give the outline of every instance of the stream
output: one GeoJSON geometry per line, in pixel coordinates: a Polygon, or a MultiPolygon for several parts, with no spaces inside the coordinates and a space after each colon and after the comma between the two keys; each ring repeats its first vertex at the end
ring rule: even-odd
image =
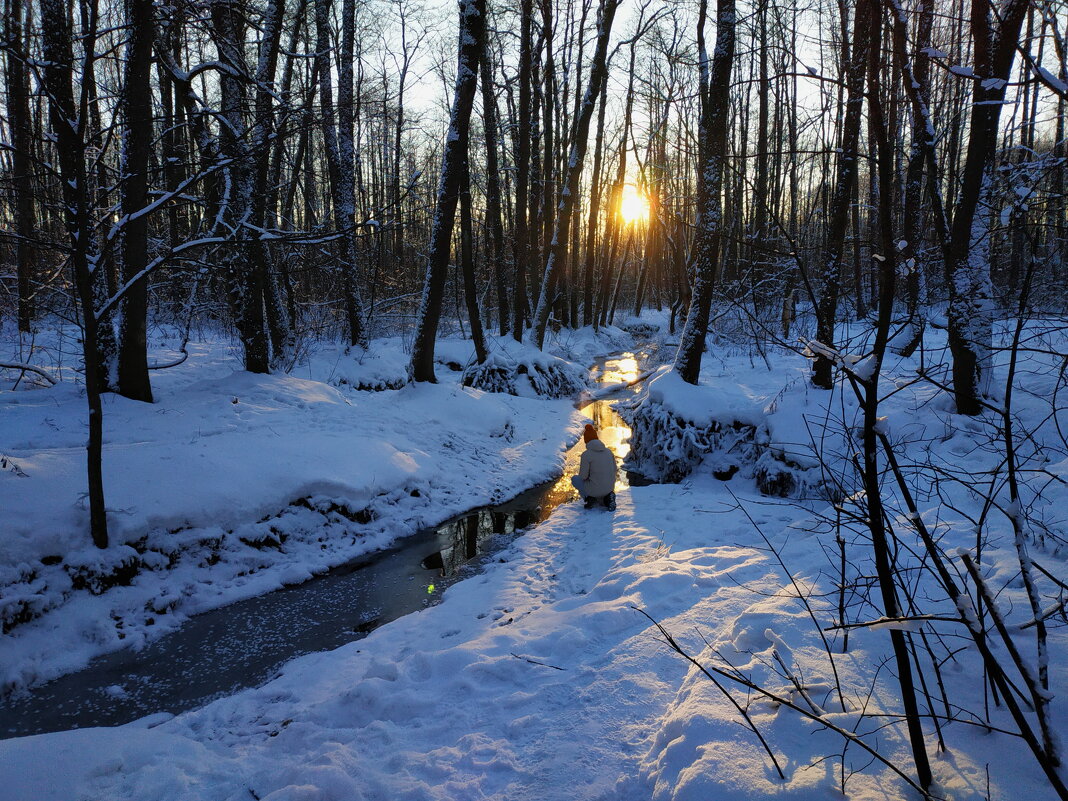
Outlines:
{"type": "MultiPolygon", "coordinates": [[[[176,714],[270,680],[284,663],[304,654],[332,649],[363,637],[378,626],[438,602],[445,588],[475,572],[524,530],[545,520],[556,507],[578,497],[570,482],[584,447],[581,439],[567,451],[563,475],[527,490],[504,503],[476,510],[398,541],[393,548],[377,551],[302,583],[194,616],[179,629],[135,651],[125,650],[98,657],[87,668],[44,684],[29,693],[0,702],[0,739],[85,727],[121,725],[156,712],[176,714]]],[[[612,400],[602,398],[583,405],[580,411],[593,420],[601,438],[621,462],[629,450],[630,429],[611,407],[612,400]]],[[[622,384],[638,377],[640,354],[626,353],[597,361],[590,376],[604,386],[622,384]]],[[[620,471],[616,487],[640,483],[640,477],[620,471]]]]}

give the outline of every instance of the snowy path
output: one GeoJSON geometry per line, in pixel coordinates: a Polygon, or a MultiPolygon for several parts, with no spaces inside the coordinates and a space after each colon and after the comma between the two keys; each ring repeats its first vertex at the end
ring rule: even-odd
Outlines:
{"type": "MultiPolygon", "coordinates": [[[[97,752],[83,776],[70,776],[71,784],[48,786],[0,789],[0,798],[77,799],[79,791],[107,798],[259,799],[649,798],[651,789],[640,767],[686,672],[684,664],[667,652],[633,604],[674,626],[702,625],[737,615],[754,597],[736,586],[765,582],[770,567],[758,551],[729,544],[686,499],[690,489],[685,485],[621,489],[617,512],[585,511],[576,503],[561,507],[548,521],[514,543],[485,573],[451,587],[440,605],[387,624],[362,641],[291,662],[278,680],[146,730],[137,724],[114,730],[87,730],[51,735],[49,753],[63,744],[85,754],[90,741],[97,752]],[[716,586],[726,590],[707,620],[692,619],[692,605],[716,586]]],[[[44,758],[42,737],[0,742],[0,767],[10,760],[44,758]]]]}
{"type": "MultiPolygon", "coordinates": [[[[771,648],[801,666],[809,692],[828,704],[829,677],[819,672],[818,638],[768,552],[757,546],[726,485],[705,476],[683,484],[620,489],[616,513],[567,504],[507,549],[483,573],[449,587],[441,604],[381,626],[364,640],[290,662],[277,680],[174,718],[159,716],[115,729],[89,729],[0,741],[0,800],[77,801],[84,799],[155,799],[159,801],[446,801],[476,799],[503,801],[738,801],[771,797],[813,801],[834,797],[839,780],[841,740],[755,698],[748,706],[786,768],[787,782],[778,781],[766,756],[710,682],[668,650],[635,606],[641,606],[697,654],[704,638],[746,671],[770,680],[771,648]]],[[[751,484],[730,483],[798,572],[817,578],[822,557],[815,536],[798,529],[799,509],[752,495],[751,484]]],[[[985,797],[984,763],[1006,747],[1004,738],[974,736],[966,750],[935,761],[936,774],[956,799],[985,797]]],[[[847,755],[850,799],[896,799],[909,797],[899,779],[869,767],[864,753],[847,755]]],[[[873,632],[854,636],[849,654],[837,657],[842,681],[857,686],[884,657],[884,636],[873,632]]],[[[907,769],[911,763],[906,745],[890,728],[879,733],[881,751],[907,769]]],[[[1008,777],[1022,798],[1048,799],[1041,779],[1021,770],[1008,777]]],[[[864,701],[870,713],[895,706],[880,683],[864,701]]],[[[994,776],[994,797],[1007,797],[994,776]]]]}

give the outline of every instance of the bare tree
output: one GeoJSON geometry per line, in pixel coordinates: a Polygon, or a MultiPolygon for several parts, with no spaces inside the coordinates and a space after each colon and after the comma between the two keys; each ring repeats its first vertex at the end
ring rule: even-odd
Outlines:
{"type": "Polygon", "coordinates": [[[540,296],[535,315],[534,344],[541,349],[544,343],[545,333],[559,266],[566,253],[575,200],[578,194],[579,182],[583,168],[591,120],[602,85],[606,79],[608,44],[618,0],[603,0],[598,12],[598,36],[586,92],[576,125],[569,158],[567,180],[558,205],[554,233],[545,267],[540,296]]]}
{"type": "Polygon", "coordinates": [[[123,139],[120,169],[122,222],[119,249],[123,282],[127,285],[121,306],[118,365],[118,389],[122,395],[135,400],[152,402],[152,391],[148,373],[147,340],[148,283],[145,271],[149,260],[148,245],[148,196],[149,170],[153,133],[152,106],[144,100],[151,95],[150,77],[154,35],[154,4],[149,0],[125,0],[129,28],[121,105],[123,124],[123,139]]]}
{"type": "MultiPolygon", "coordinates": [[[[870,2],[857,3],[853,28],[852,49],[848,61],[844,66],[847,92],[844,120],[842,126],[842,142],[838,157],[834,189],[828,212],[827,236],[819,285],[821,294],[816,302],[817,340],[830,348],[834,348],[835,326],[841,277],[841,264],[850,204],[857,182],[861,120],[868,52],[874,45],[871,32],[874,28],[876,8],[870,2]]],[[[833,364],[827,357],[817,353],[813,369],[813,385],[829,390],[833,385],[833,364]]]]}
{"type": "Polygon", "coordinates": [[[89,417],[88,424],[87,466],[91,536],[96,547],[105,548],[109,545],[102,472],[102,444],[103,440],[100,368],[103,361],[98,342],[98,310],[102,304],[96,288],[99,276],[95,275],[101,268],[91,212],[92,205],[86,155],[85,126],[88,118],[85,107],[86,97],[83,92],[79,105],[75,103],[72,78],[92,68],[93,53],[85,53],[80,70],[75,68],[71,44],[73,40],[66,1],[62,0],[41,0],[44,89],[48,97],[52,133],[56,147],[64,210],[64,222],[68,239],[67,257],[77,294],[83,327],[82,348],[85,369],[84,374],[89,417]]]}
{"type": "Polygon", "coordinates": [[[731,74],[734,60],[736,19],[734,0],[718,0],[716,17],[716,43],[711,65],[708,58],[703,31],[707,15],[707,0],[701,1],[697,33],[701,73],[700,84],[701,115],[700,136],[700,173],[698,177],[698,198],[699,216],[694,247],[696,254],[696,274],[692,291],[692,300],[674,365],[681,378],[692,385],[698,381],[718,269],[723,231],[722,204],[727,138],[731,74]]]}
{"type": "Polygon", "coordinates": [[[20,0],[9,0],[5,21],[5,69],[8,121],[11,138],[12,160],[11,183],[16,256],[17,290],[17,321],[19,331],[30,333],[34,312],[34,247],[33,191],[30,154],[31,124],[29,101],[28,69],[23,28],[23,20],[27,12],[20,0]]]}
{"type": "Polygon", "coordinates": [[[353,27],[353,0],[344,0],[341,51],[344,55],[338,67],[339,91],[342,125],[338,125],[335,116],[330,60],[331,44],[328,12],[331,0],[315,0],[318,71],[324,145],[333,202],[334,221],[342,241],[341,266],[350,339],[352,345],[366,345],[363,303],[354,273],[357,261],[355,207],[355,183],[351,105],[353,88],[351,63],[353,27]]]}
{"type": "Polygon", "coordinates": [[[994,177],[994,158],[999,132],[999,122],[1024,17],[1029,6],[1028,0],[1005,0],[996,7],[996,18],[987,0],[972,0],[970,21],[973,44],[973,92],[967,153],[961,172],[961,187],[953,213],[946,275],[949,292],[949,344],[952,357],[953,385],[957,412],[974,416],[982,410],[980,399],[990,378],[990,352],[992,333],[992,293],[989,258],[991,205],[994,177]]]}
{"type": "Polygon", "coordinates": [[[443,158],[437,196],[437,206],[431,233],[425,280],[409,370],[414,381],[436,381],[434,370],[434,350],[445,287],[446,272],[451,252],[451,244],[456,208],[468,155],[469,128],[482,50],[485,46],[486,18],[486,0],[459,0],[459,45],[453,104],[443,158]]]}

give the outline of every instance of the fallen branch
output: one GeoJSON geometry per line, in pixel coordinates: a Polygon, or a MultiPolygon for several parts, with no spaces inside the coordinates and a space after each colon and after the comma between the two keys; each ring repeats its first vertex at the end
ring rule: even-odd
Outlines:
{"type": "Polygon", "coordinates": [[[48,382],[51,387],[57,384],[57,380],[55,379],[42,369],[32,365],[22,363],[10,362],[0,362],[0,368],[5,369],[19,370],[23,372],[31,372],[40,376],[48,382]]]}
{"type": "Polygon", "coordinates": [[[582,392],[577,403],[581,406],[591,402],[601,400],[615,393],[631,387],[646,380],[654,374],[657,370],[647,370],[632,380],[609,385],[599,388],[591,392],[582,392]]]}
{"type": "Polygon", "coordinates": [[[186,345],[184,343],[180,349],[181,356],[178,357],[170,362],[153,364],[148,366],[148,370],[157,370],[173,368],[182,364],[188,359],[189,355],[186,345]]]}

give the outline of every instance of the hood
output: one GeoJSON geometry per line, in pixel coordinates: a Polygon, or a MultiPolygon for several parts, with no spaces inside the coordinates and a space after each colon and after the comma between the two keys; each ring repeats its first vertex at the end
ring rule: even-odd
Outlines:
{"type": "Polygon", "coordinates": [[[599,439],[594,439],[586,444],[586,450],[597,452],[606,450],[606,447],[603,442],[599,439]]]}

